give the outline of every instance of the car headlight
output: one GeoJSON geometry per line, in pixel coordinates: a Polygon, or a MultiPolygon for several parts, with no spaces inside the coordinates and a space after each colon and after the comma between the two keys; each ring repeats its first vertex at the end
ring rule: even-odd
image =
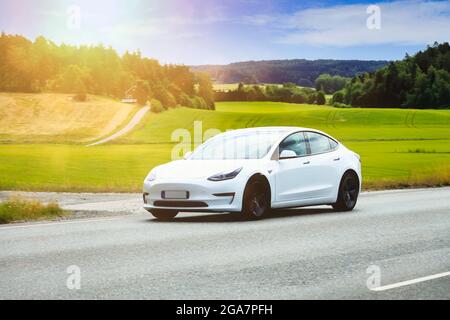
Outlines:
{"type": "Polygon", "coordinates": [[[209,181],[221,181],[234,179],[241,171],[242,169],[242,167],[230,172],[225,172],[217,174],[208,178],[209,181]]]}
{"type": "Polygon", "coordinates": [[[151,182],[156,180],[156,174],[154,172],[150,172],[146,179],[146,181],[147,181],[151,182]]]}

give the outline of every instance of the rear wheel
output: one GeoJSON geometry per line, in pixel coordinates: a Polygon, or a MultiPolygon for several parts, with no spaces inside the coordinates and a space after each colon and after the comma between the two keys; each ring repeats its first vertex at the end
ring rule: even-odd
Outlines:
{"type": "Polygon", "coordinates": [[[157,219],[163,221],[169,221],[176,217],[178,213],[177,211],[167,210],[151,210],[150,213],[157,219]]]}
{"type": "Polygon", "coordinates": [[[359,189],[360,189],[358,176],[353,172],[347,172],[343,177],[340,184],[337,202],[331,206],[337,211],[352,211],[356,205],[359,194],[359,189]]]}
{"type": "Polygon", "coordinates": [[[255,179],[248,184],[245,190],[244,194],[243,209],[243,213],[247,218],[252,219],[260,219],[269,212],[270,208],[270,194],[267,187],[266,183],[263,181],[255,179]]]}

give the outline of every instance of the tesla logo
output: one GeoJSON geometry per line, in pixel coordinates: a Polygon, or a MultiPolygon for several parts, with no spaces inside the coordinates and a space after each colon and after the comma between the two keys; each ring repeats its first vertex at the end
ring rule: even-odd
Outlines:
{"type": "Polygon", "coordinates": [[[368,29],[371,30],[380,30],[381,28],[381,10],[379,6],[377,5],[371,5],[369,6],[368,6],[366,11],[369,16],[367,19],[366,24],[368,29]]]}
{"type": "Polygon", "coordinates": [[[80,290],[81,288],[81,270],[78,266],[74,265],[67,267],[66,273],[70,275],[69,276],[66,281],[66,285],[69,290],[80,290]]]}
{"type": "Polygon", "coordinates": [[[367,288],[370,290],[372,290],[378,287],[380,287],[381,283],[381,270],[379,266],[373,265],[368,267],[366,273],[370,275],[366,282],[367,288]]]}

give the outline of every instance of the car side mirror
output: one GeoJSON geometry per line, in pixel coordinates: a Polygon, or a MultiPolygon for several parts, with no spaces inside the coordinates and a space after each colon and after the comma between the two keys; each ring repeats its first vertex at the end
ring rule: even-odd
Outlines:
{"type": "Polygon", "coordinates": [[[297,156],[297,155],[294,151],[290,150],[283,150],[280,155],[279,158],[281,160],[285,159],[296,158],[297,156]]]}
{"type": "Polygon", "coordinates": [[[192,152],[188,152],[184,155],[183,159],[185,160],[189,159],[192,154],[192,152]]]}

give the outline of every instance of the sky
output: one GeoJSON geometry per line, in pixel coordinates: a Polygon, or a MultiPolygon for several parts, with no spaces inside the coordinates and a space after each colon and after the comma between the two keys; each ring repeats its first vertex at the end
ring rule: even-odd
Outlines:
{"type": "Polygon", "coordinates": [[[436,42],[450,41],[450,1],[432,0],[404,0],[375,2],[363,0],[340,1],[336,0],[302,1],[272,0],[0,0],[0,30],[9,34],[21,34],[32,40],[41,35],[57,43],[82,44],[111,46],[120,52],[140,50],[144,56],[155,58],[162,62],[191,65],[210,64],[224,64],[241,61],[283,59],[341,59],[386,60],[402,59],[406,53],[412,54],[436,42]]]}

